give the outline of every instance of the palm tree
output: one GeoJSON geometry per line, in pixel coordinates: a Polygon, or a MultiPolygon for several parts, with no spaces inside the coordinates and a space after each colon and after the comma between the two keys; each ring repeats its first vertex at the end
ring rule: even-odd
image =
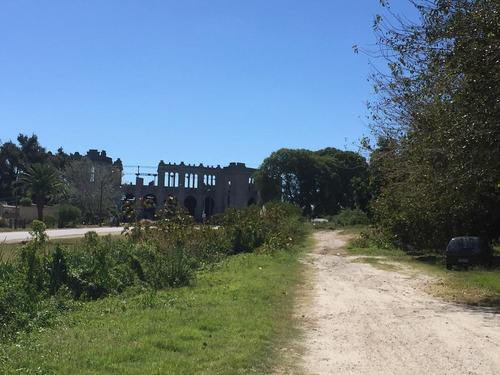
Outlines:
{"type": "Polygon", "coordinates": [[[65,186],[55,168],[49,164],[44,164],[36,163],[31,165],[23,172],[15,183],[18,186],[30,191],[33,198],[37,206],[38,220],[43,221],[43,211],[46,201],[53,195],[63,191],[65,186]]]}

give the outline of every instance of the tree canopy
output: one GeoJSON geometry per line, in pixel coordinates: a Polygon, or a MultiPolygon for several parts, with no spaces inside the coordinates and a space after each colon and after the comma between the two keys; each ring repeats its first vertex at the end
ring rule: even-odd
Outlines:
{"type": "Polygon", "coordinates": [[[37,163],[41,164],[48,163],[53,166],[59,171],[63,170],[71,158],[64,152],[62,148],[59,148],[57,153],[53,154],[40,145],[38,138],[35,134],[28,136],[20,133],[17,138],[17,143],[10,141],[3,143],[0,142],[0,201],[5,201],[13,204],[16,200],[13,184],[21,173],[27,169],[31,165],[37,163]]]}
{"type": "Polygon", "coordinates": [[[43,209],[46,202],[56,194],[63,191],[65,185],[60,178],[59,174],[55,168],[49,164],[34,163],[27,168],[19,177],[15,184],[25,190],[29,190],[36,204],[38,213],[38,220],[43,221],[43,209]]]}
{"type": "Polygon", "coordinates": [[[255,174],[255,178],[261,189],[261,197],[264,202],[275,200],[289,202],[301,207],[305,215],[312,216],[334,215],[344,208],[366,208],[368,201],[366,186],[368,178],[367,171],[368,166],[365,159],[353,152],[338,150],[334,148],[327,148],[319,151],[311,151],[303,149],[280,149],[266,158],[255,174]]]}
{"type": "Polygon", "coordinates": [[[409,22],[390,13],[376,17],[375,26],[379,49],[373,54],[387,61],[388,73],[377,71],[371,77],[379,99],[369,105],[371,112],[371,127],[375,136],[379,139],[378,147],[371,150],[371,163],[381,192],[372,210],[380,226],[397,245],[407,248],[442,247],[451,236],[471,234],[497,238],[500,232],[500,2],[491,0],[411,0],[420,13],[419,24],[409,22]]]}

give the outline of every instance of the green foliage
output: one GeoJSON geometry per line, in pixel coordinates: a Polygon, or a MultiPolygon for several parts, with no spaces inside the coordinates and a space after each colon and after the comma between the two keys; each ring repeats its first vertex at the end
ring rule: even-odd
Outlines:
{"type": "Polygon", "coordinates": [[[67,255],[69,267],[68,276],[68,285],[70,289],[74,294],[75,298],[92,299],[97,299],[113,293],[119,293],[124,291],[126,287],[133,285],[136,281],[137,275],[133,268],[133,257],[128,246],[124,243],[118,241],[114,241],[109,237],[102,239],[94,232],[86,232],[83,247],[67,255]]]}
{"type": "Polygon", "coordinates": [[[42,221],[46,224],[47,228],[55,228],[58,226],[58,222],[59,220],[57,216],[58,215],[44,215],[44,220],[42,221]]]}
{"type": "Polygon", "coordinates": [[[338,214],[334,216],[329,218],[329,221],[333,223],[337,226],[344,226],[365,225],[369,224],[369,219],[366,213],[359,209],[350,209],[346,208],[341,210],[338,214]]]}
{"type": "Polygon", "coordinates": [[[0,277],[1,281],[0,286],[0,340],[3,341],[10,338],[14,333],[25,328],[36,314],[39,300],[33,297],[32,293],[28,293],[29,288],[26,277],[22,274],[20,270],[15,268],[14,265],[7,263],[0,263],[0,277]]]}
{"type": "Polygon", "coordinates": [[[22,206],[27,207],[31,206],[32,202],[31,198],[29,197],[23,197],[19,200],[19,204],[22,206]]]}
{"type": "Polygon", "coordinates": [[[43,208],[47,201],[56,194],[60,193],[64,190],[65,185],[60,178],[59,174],[53,166],[49,164],[43,164],[35,163],[26,168],[15,183],[16,186],[25,190],[29,191],[37,206],[38,214],[38,220],[43,220],[43,208]]]}
{"type": "Polygon", "coordinates": [[[369,196],[367,188],[368,184],[367,164],[365,159],[354,152],[342,151],[332,148],[327,148],[319,151],[281,149],[271,154],[255,173],[255,178],[261,188],[261,195],[263,202],[278,201],[285,201],[301,207],[304,215],[311,216],[335,215],[343,207],[366,209],[369,200],[369,196]]]}
{"type": "Polygon", "coordinates": [[[48,155],[45,149],[39,144],[37,136],[33,135],[29,137],[20,133],[17,138],[18,145],[11,141],[0,144],[0,197],[9,201],[10,205],[15,203],[18,192],[14,191],[14,184],[21,172],[25,171],[28,166],[35,163],[42,163],[46,162],[48,155]]]}
{"type": "Polygon", "coordinates": [[[45,270],[45,245],[47,238],[45,231],[45,223],[35,220],[31,229],[32,240],[23,246],[17,263],[0,263],[0,338],[4,339],[8,339],[17,331],[27,328],[37,314],[48,279],[45,270]]]}
{"type": "MultiPolygon", "coordinates": [[[[23,246],[19,258],[14,258],[8,263],[0,265],[0,284],[7,286],[0,288],[0,312],[6,313],[0,331],[4,339],[12,336],[14,332],[52,325],[59,313],[74,305],[71,301],[95,300],[124,292],[129,288],[152,290],[161,290],[167,288],[176,288],[193,283],[199,270],[212,268],[211,264],[222,260],[231,255],[243,252],[263,252],[276,254],[299,242],[304,235],[303,219],[296,207],[281,203],[269,203],[264,207],[250,206],[242,210],[232,209],[217,218],[217,225],[195,225],[193,218],[175,204],[166,206],[162,213],[162,218],[156,222],[138,222],[133,229],[126,230],[126,239],[115,239],[110,236],[102,237],[91,231],[69,251],[59,244],[50,252],[44,222],[34,220],[31,231],[32,240],[23,246]]],[[[144,301],[150,307],[153,302],[144,301]]]]}
{"type": "Polygon", "coordinates": [[[495,239],[500,236],[500,194],[498,172],[500,165],[500,119],[498,115],[500,91],[500,11],[498,1],[447,0],[436,2],[417,0],[413,2],[420,13],[420,24],[409,24],[398,18],[386,22],[382,16],[377,23],[379,53],[387,60],[388,74],[382,70],[372,76],[380,101],[368,104],[372,114],[371,128],[379,140],[377,149],[371,149],[372,186],[379,190],[378,197],[372,209],[374,219],[394,245],[410,250],[425,248],[442,248],[451,237],[458,235],[480,235],[495,239]]]}
{"type": "MultiPolygon", "coordinates": [[[[224,234],[229,240],[231,244],[231,254],[235,254],[243,252],[250,252],[256,249],[271,251],[281,250],[289,248],[300,235],[299,231],[295,231],[300,225],[301,219],[297,216],[287,216],[286,212],[282,210],[280,204],[271,203],[262,207],[254,205],[248,206],[241,210],[233,208],[227,209],[223,216],[214,218],[214,223],[221,226],[218,230],[224,232],[224,234]]],[[[285,206],[290,210],[290,205],[285,206]]]]}
{"type": "Polygon", "coordinates": [[[47,271],[49,273],[50,281],[50,294],[55,295],[62,285],[67,284],[69,279],[68,274],[68,267],[66,258],[61,247],[57,245],[52,256],[52,261],[48,264],[47,271]]]}
{"type": "Polygon", "coordinates": [[[293,313],[294,289],[301,283],[300,272],[304,265],[292,253],[256,256],[244,254],[229,258],[213,269],[200,274],[191,287],[154,291],[148,290],[142,293],[97,301],[61,320],[61,324],[52,329],[33,333],[29,338],[24,336],[19,345],[0,345],[0,360],[2,372],[10,374],[21,368],[27,373],[60,374],[204,374],[208,375],[261,374],[271,373],[283,347],[297,335],[297,331],[290,323],[293,313]]]}
{"type": "Polygon", "coordinates": [[[71,227],[75,227],[82,216],[82,212],[78,207],[68,204],[64,204],[60,206],[59,205],[58,224],[59,228],[71,227]]]}
{"type": "Polygon", "coordinates": [[[64,177],[68,184],[67,195],[67,201],[81,210],[81,216],[86,223],[95,224],[100,223],[101,218],[108,218],[111,216],[117,200],[120,196],[119,188],[121,181],[121,175],[119,169],[112,166],[95,164],[86,158],[79,160],[74,160],[68,163],[65,168],[63,173],[64,177]]]}
{"type": "Polygon", "coordinates": [[[178,248],[172,256],[168,258],[166,270],[165,279],[168,286],[173,287],[180,287],[189,284],[193,277],[193,263],[187,254],[185,254],[182,248],[178,248]]]}

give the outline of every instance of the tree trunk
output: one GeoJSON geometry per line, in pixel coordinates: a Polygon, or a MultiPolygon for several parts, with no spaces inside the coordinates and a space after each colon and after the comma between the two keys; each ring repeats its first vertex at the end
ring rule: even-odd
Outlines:
{"type": "Polygon", "coordinates": [[[37,208],[37,212],[38,220],[43,221],[43,216],[44,202],[42,201],[37,201],[36,204],[37,208]]]}

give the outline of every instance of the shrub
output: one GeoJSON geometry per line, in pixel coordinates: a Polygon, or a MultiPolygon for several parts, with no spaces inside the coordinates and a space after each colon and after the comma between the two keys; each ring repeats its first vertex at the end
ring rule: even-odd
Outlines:
{"type": "Polygon", "coordinates": [[[175,246],[171,244],[164,244],[161,246],[144,242],[134,245],[134,260],[140,264],[140,268],[144,281],[155,290],[161,289],[167,287],[178,287],[189,284],[195,275],[194,270],[197,265],[197,261],[179,245],[175,246]]]}
{"type": "Polygon", "coordinates": [[[10,224],[8,220],[3,218],[0,218],[0,228],[6,228],[10,226],[10,224]]]}
{"type": "Polygon", "coordinates": [[[29,197],[23,197],[19,199],[19,204],[24,207],[28,207],[31,206],[32,202],[31,198],[29,197]]]}
{"type": "Polygon", "coordinates": [[[133,285],[136,281],[138,276],[133,267],[133,259],[129,246],[125,246],[124,241],[118,241],[112,240],[109,236],[102,239],[94,232],[89,232],[85,234],[83,247],[68,254],[68,284],[70,289],[74,294],[75,298],[92,299],[97,299],[112,294],[122,292],[128,286],[133,285]]]}
{"type": "Polygon", "coordinates": [[[180,287],[188,284],[194,276],[193,265],[193,261],[185,253],[181,246],[167,259],[166,266],[166,270],[165,279],[168,286],[173,287],[180,287]]]}
{"type": "MultiPolygon", "coordinates": [[[[234,208],[230,208],[225,211],[223,215],[214,218],[212,223],[221,226],[231,244],[231,254],[235,254],[243,252],[251,252],[259,248],[273,251],[286,249],[292,244],[300,239],[304,233],[302,228],[304,219],[299,215],[288,214],[282,207],[282,203],[271,203],[261,207],[254,205],[246,207],[240,210],[234,208]]],[[[290,204],[284,206],[290,208],[290,204]]]]}
{"type": "Polygon", "coordinates": [[[58,220],[56,216],[48,215],[44,215],[44,222],[48,228],[54,228],[57,226],[58,222],[58,220]]]}
{"type": "Polygon", "coordinates": [[[8,339],[16,332],[25,328],[36,314],[39,300],[31,294],[27,293],[28,287],[26,278],[20,273],[19,269],[16,269],[12,263],[1,263],[0,268],[0,338],[2,341],[8,339]]]}
{"type": "Polygon", "coordinates": [[[78,207],[68,204],[64,204],[59,207],[58,224],[58,228],[71,227],[75,227],[78,221],[82,216],[82,212],[78,207]]]}
{"type": "Polygon", "coordinates": [[[53,253],[51,261],[48,264],[47,271],[50,277],[50,294],[55,295],[62,285],[68,283],[68,267],[66,258],[61,247],[57,245],[53,253]]]}
{"type": "Polygon", "coordinates": [[[340,211],[336,216],[330,217],[329,221],[339,226],[363,225],[369,224],[369,219],[366,213],[359,209],[353,209],[345,208],[340,211]]]}

